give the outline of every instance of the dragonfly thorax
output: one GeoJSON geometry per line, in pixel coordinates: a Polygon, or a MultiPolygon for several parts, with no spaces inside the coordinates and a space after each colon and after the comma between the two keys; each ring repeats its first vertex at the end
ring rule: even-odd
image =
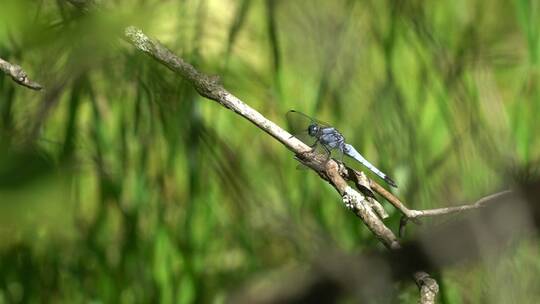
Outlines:
{"type": "Polygon", "coordinates": [[[287,113],[287,122],[291,127],[291,131],[298,134],[302,134],[305,139],[300,139],[307,145],[308,145],[315,151],[317,147],[322,147],[324,150],[319,149],[319,152],[326,152],[329,159],[332,151],[337,152],[336,156],[343,158],[343,155],[347,155],[365,166],[375,174],[386,181],[390,186],[397,187],[393,181],[385,174],[368,161],[351,145],[347,143],[344,137],[337,129],[326,123],[315,119],[298,111],[292,110],[287,113]],[[307,138],[307,135],[312,138],[307,138]]]}
{"type": "Polygon", "coordinates": [[[309,135],[314,137],[315,136],[316,136],[319,131],[319,129],[318,125],[317,125],[313,123],[314,124],[310,124],[308,128],[308,133],[309,135]]]}

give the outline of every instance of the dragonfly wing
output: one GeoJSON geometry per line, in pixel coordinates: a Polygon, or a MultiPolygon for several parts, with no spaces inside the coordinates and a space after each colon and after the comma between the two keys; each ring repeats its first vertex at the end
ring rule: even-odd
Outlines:
{"type": "Polygon", "coordinates": [[[306,144],[311,146],[315,143],[316,139],[308,134],[308,126],[314,122],[312,118],[300,112],[293,110],[287,112],[286,117],[287,124],[287,128],[292,135],[300,140],[306,144]]]}
{"type": "Polygon", "coordinates": [[[291,119],[294,120],[300,120],[305,122],[303,123],[307,123],[306,127],[306,129],[309,124],[314,123],[322,127],[332,127],[329,123],[319,120],[304,113],[299,111],[293,110],[291,110],[287,112],[286,117],[287,115],[287,120],[291,119]]]}

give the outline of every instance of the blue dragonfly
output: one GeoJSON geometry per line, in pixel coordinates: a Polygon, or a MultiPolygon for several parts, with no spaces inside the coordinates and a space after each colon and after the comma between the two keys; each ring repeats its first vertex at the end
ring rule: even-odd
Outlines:
{"type": "Polygon", "coordinates": [[[340,152],[341,156],[344,154],[356,160],[366,167],[372,172],[378,176],[391,186],[397,188],[396,183],[387,175],[377,168],[363,157],[352,145],[346,143],[343,135],[335,128],[324,122],[315,119],[301,112],[293,110],[290,110],[287,114],[287,121],[289,124],[296,137],[314,149],[320,144],[329,157],[332,151],[336,150],[340,152]]]}

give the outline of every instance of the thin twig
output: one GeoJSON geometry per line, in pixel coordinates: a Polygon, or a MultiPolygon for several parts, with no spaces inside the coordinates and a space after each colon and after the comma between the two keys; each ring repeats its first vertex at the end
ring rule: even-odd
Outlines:
{"type": "Polygon", "coordinates": [[[42,86],[38,83],[31,80],[27,75],[27,74],[19,65],[13,64],[1,58],[0,59],[0,69],[6,74],[10,76],[17,83],[28,88],[35,90],[41,90],[42,86]]]}
{"type": "MultiPolygon", "coordinates": [[[[370,185],[373,190],[382,196],[401,212],[408,220],[416,220],[423,217],[447,215],[480,208],[485,206],[486,203],[499,196],[509,194],[512,190],[507,190],[486,196],[471,204],[464,204],[450,207],[421,210],[409,209],[395,196],[380,185],[376,181],[370,180],[370,185]]],[[[361,174],[357,170],[355,174],[361,174]]]]}
{"type": "MultiPolygon", "coordinates": [[[[378,183],[373,180],[370,180],[370,186],[374,191],[382,196],[389,202],[397,209],[401,212],[407,217],[409,218],[413,218],[414,217],[412,212],[395,196],[383,187],[378,183]]],[[[357,170],[355,173],[358,174],[357,170]]]]}
{"type": "Polygon", "coordinates": [[[468,204],[443,208],[439,208],[424,210],[409,210],[414,215],[410,218],[419,218],[423,217],[434,216],[447,215],[464,211],[476,209],[486,206],[486,204],[496,198],[512,193],[512,190],[505,190],[482,198],[472,204],[468,204]]]}

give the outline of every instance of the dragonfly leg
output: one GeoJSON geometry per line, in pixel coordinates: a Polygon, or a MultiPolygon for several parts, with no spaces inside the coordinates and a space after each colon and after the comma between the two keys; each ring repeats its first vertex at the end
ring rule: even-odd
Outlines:
{"type": "Polygon", "coordinates": [[[330,149],[325,145],[323,144],[322,146],[324,149],[326,153],[326,161],[328,161],[330,159],[331,153],[330,149]]]}
{"type": "Polygon", "coordinates": [[[338,150],[340,153],[340,154],[339,161],[340,159],[341,163],[343,163],[344,155],[347,150],[347,148],[344,142],[345,141],[341,141],[341,142],[338,146],[338,150]]]}
{"type": "Polygon", "coordinates": [[[314,152],[318,143],[319,143],[319,142],[318,138],[312,145],[310,145],[311,150],[312,148],[312,152],[314,152]]]}

